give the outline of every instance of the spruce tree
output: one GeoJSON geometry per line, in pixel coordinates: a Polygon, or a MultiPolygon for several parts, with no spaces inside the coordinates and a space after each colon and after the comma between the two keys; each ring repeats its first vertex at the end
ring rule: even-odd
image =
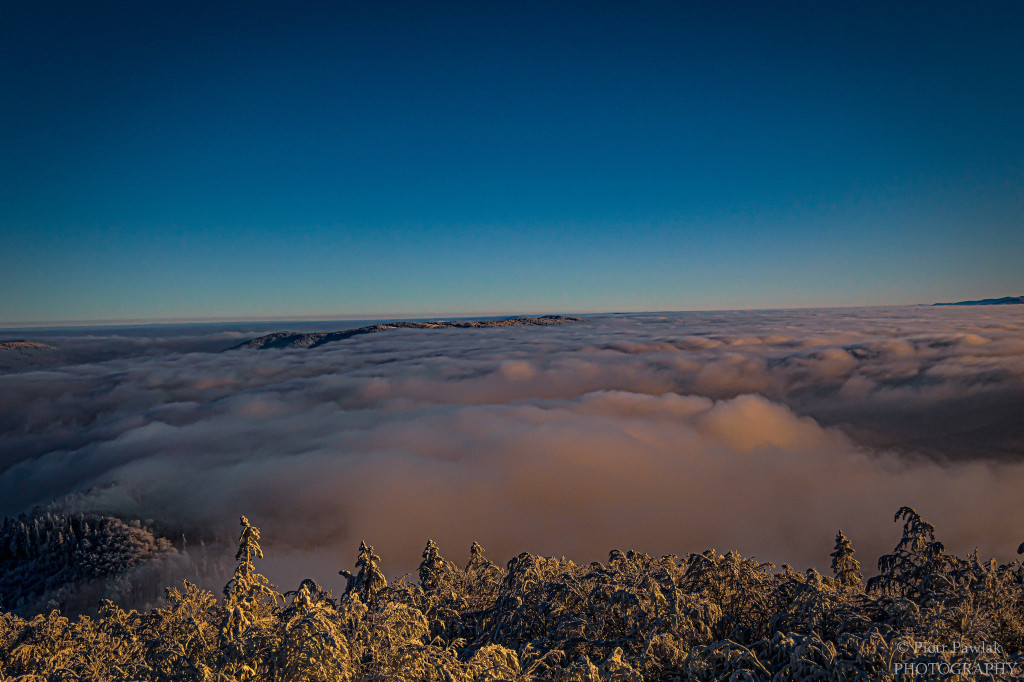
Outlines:
{"type": "Polygon", "coordinates": [[[220,633],[223,671],[240,679],[248,679],[261,676],[271,642],[270,634],[275,624],[277,601],[283,598],[265,576],[255,570],[254,560],[264,556],[259,543],[260,533],[258,528],[251,525],[246,517],[242,515],[240,522],[243,528],[235,557],[238,562],[232,577],[225,586],[224,616],[220,633]]]}
{"type": "Polygon", "coordinates": [[[359,549],[359,554],[356,564],[359,572],[355,575],[346,570],[342,570],[338,573],[347,579],[347,583],[344,595],[357,594],[364,603],[368,602],[383,589],[387,587],[387,581],[384,575],[379,569],[380,557],[374,554],[373,547],[361,541],[359,549]]]}
{"type": "Polygon", "coordinates": [[[423,560],[419,566],[418,571],[421,587],[426,594],[430,595],[437,594],[444,582],[445,573],[450,573],[450,564],[440,556],[436,543],[429,539],[422,555],[423,560]]]}
{"type": "Polygon", "coordinates": [[[850,541],[841,530],[837,532],[834,550],[831,554],[832,560],[831,567],[835,576],[844,588],[859,589],[863,583],[863,577],[860,571],[860,563],[853,558],[854,552],[850,541]]]}

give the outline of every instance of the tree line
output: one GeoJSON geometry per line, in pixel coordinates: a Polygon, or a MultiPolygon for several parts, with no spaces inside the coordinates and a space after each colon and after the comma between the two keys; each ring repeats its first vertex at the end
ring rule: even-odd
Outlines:
{"type": "Polygon", "coordinates": [[[658,680],[820,680],[1013,679],[1024,677],[1024,567],[1017,561],[1006,564],[947,554],[933,527],[907,506],[895,514],[904,531],[893,552],[878,559],[878,573],[866,581],[849,539],[837,533],[830,576],[811,569],[802,572],[715,550],[656,558],[637,552],[612,550],[607,561],[581,565],[565,559],[522,553],[501,568],[474,542],[464,564],[446,560],[434,542],[427,542],[416,579],[386,580],[373,547],[363,542],[353,571],[341,571],[347,587],[337,596],[310,579],[283,593],[258,571],[261,532],[243,516],[234,570],[219,596],[188,581],[167,590],[162,604],[146,611],[127,610],[106,599],[97,614],[69,618],[56,609],[27,618],[8,611],[0,614],[0,681],[112,680],[153,681],[313,680],[354,682],[375,680],[616,682],[658,680]]]}

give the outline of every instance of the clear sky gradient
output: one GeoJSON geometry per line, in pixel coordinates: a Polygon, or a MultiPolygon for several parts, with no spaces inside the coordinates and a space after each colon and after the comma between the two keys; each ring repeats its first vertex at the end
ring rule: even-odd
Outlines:
{"type": "Polygon", "coordinates": [[[0,4],[0,323],[204,317],[315,317],[774,307],[906,303],[1024,294],[1024,2],[642,2],[288,3],[56,2],[19,0],[0,4]]]}

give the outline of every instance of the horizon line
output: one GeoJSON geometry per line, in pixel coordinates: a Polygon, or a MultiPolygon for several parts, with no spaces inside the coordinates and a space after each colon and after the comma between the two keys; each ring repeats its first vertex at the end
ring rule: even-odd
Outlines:
{"type": "Polygon", "coordinates": [[[517,311],[494,312],[422,313],[405,311],[391,314],[374,313],[327,315],[322,314],[269,316],[211,316],[132,318],[102,318],[79,320],[33,320],[13,322],[0,322],[0,330],[9,331],[46,328],[154,326],[184,324],[218,324],[239,323],[304,322],[454,319],[477,317],[514,317],[552,315],[588,315],[643,314],[697,312],[729,312],[863,308],[904,307],[931,306],[936,304],[919,303],[892,303],[825,305],[777,306],[722,308],[703,307],[672,309],[602,310],[537,310],[529,312],[517,311]]]}

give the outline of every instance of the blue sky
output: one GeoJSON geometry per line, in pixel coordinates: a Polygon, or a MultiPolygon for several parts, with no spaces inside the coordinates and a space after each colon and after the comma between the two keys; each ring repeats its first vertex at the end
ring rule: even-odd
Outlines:
{"type": "Polygon", "coordinates": [[[0,323],[206,317],[314,317],[901,304],[1024,293],[1024,6],[1019,3],[543,3],[324,3],[17,2],[0,6],[0,323]]]}

